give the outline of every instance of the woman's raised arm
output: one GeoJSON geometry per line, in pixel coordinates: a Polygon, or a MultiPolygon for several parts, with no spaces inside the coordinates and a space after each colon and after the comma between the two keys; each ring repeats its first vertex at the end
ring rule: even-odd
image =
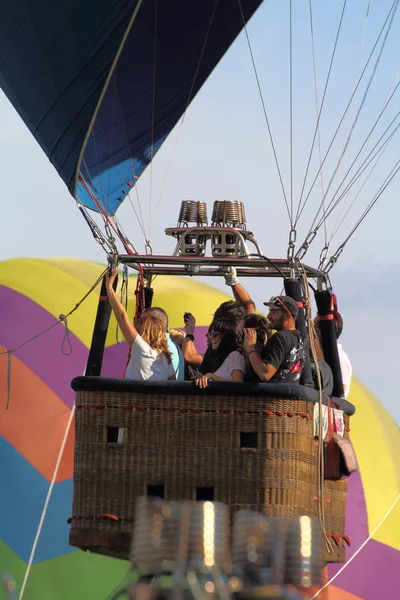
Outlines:
{"type": "Polygon", "coordinates": [[[107,295],[118,324],[125,339],[129,346],[131,347],[138,334],[136,329],[130,320],[124,307],[119,300],[115,291],[113,288],[113,284],[117,276],[118,271],[116,267],[114,267],[111,275],[106,274],[106,285],[107,295]]]}

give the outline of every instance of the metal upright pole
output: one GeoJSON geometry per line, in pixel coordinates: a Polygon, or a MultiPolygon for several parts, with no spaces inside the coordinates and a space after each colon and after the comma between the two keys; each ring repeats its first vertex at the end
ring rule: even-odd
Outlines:
{"type": "MultiPolygon", "coordinates": [[[[106,288],[106,281],[105,276],[102,281],[98,305],[97,311],[90,349],[85,374],[87,376],[101,376],[101,371],[106,339],[111,313],[111,306],[108,300],[106,288]]],[[[113,286],[115,290],[117,286],[118,277],[116,277],[113,286]]]]}

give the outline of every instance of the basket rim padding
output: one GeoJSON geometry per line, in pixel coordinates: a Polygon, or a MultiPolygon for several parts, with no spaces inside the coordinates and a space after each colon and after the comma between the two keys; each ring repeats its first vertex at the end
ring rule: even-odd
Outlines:
{"type": "MultiPolygon", "coordinates": [[[[94,376],[80,376],[72,379],[71,386],[74,391],[103,391],[157,394],[176,396],[186,395],[191,396],[200,394],[207,396],[266,397],[272,399],[301,399],[316,404],[319,400],[319,395],[315,389],[297,384],[281,383],[266,383],[248,382],[244,383],[232,382],[211,382],[207,388],[201,390],[191,381],[140,381],[118,378],[109,378],[94,376]]],[[[354,405],[344,399],[334,397],[333,401],[348,416],[354,415],[356,409],[354,405]]],[[[327,394],[323,393],[323,404],[327,405],[330,398],[327,394]]]]}

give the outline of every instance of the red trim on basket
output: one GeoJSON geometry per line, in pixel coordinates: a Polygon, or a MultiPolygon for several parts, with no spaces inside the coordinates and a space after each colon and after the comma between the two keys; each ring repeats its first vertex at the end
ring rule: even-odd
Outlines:
{"type": "Polygon", "coordinates": [[[328,538],[332,538],[332,539],[336,544],[339,548],[340,547],[344,546],[343,542],[347,544],[349,546],[351,545],[351,541],[349,537],[343,534],[341,534],[333,532],[328,532],[327,535],[328,538]]]}
{"type": "Polygon", "coordinates": [[[341,535],[341,537],[345,542],[349,547],[351,545],[351,541],[349,537],[345,535],[341,535]]]}
{"type": "Polygon", "coordinates": [[[100,513],[102,514],[92,516],[72,515],[74,516],[68,518],[67,521],[68,524],[71,524],[73,519],[80,520],[86,519],[89,520],[104,520],[119,521],[123,520],[119,517],[113,514],[109,513],[100,513]]]}
{"type": "MultiPolygon", "coordinates": [[[[325,504],[332,504],[332,499],[327,497],[324,500],[325,504]]],[[[315,495],[313,495],[313,499],[314,501],[318,501],[319,500],[319,496],[315,495]]]]}

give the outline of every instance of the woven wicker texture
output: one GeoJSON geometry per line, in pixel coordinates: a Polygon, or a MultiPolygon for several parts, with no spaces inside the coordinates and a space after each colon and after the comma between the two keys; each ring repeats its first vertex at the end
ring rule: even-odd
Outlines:
{"type": "MultiPolygon", "coordinates": [[[[318,478],[318,443],[313,436],[313,404],[300,400],[193,395],[183,396],[155,395],[106,391],[78,391],[76,399],[76,427],[73,513],[70,537],[71,545],[116,556],[128,557],[130,537],[133,526],[136,499],[148,493],[161,494],[168,500],[213,500],[228,504],[232,513],[244,508],[256,510],[266,515],[287,518],[303,515],[318,516],[319,497],[318,478]]],[[[324,501],[327,533],[343,534],[347,491],[346,480],[325,480],[324,501]]]]}

